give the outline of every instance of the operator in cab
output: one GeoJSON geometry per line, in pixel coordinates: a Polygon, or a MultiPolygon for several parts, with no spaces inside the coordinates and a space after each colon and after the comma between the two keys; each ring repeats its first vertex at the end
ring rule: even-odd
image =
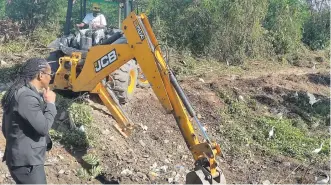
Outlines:
{"type": "MultiPolygon", "coordinates": [[[[88,29],[85,29],[81,30],[81,33],[84,34],[89,30],[93,32],[93,37],[94,37],[93,41],[93,45],[98,44],[102,38],[103,39],[105,36],[105,29],[107,25],[105,16],[101,13],[100,12],[100,5],[96,3],[93,3],[92,8],[93,13],[88,13],[80,24],[76,24],[76,25],[78,28],[82,28],[86,26],[88,26],[88,29]]],[[[80,40],[80,36],[78,33],[77,39],[78,41],[80,40]]]]}

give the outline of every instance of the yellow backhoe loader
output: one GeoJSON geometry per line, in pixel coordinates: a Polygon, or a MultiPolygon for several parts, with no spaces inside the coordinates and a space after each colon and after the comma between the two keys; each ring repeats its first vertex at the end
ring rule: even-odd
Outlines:
{"type": "Polygon", "coordinates": [[[188,148],[192,154],[195,161],[193,170],[186,175],[186,184],[225,184],[226,182],[223,172],[217,163],[216,156],[221,156],[221,151],[220,147],[216,142],[211,140],[201,125],[192,107],[164,58],[161,51],[160,46],[154,34],[146,15],[142,13],[138,15],[131,11],[126,17],[122,23],[122,31],[115,33],[101,43],[90,47],[87,51],[77,50],[63,46],[64,56],[60,56],[57,62],[56,73],[51,85],[53,89],[68,90],[75,92],[88,92],[97,94],[117,122],[116,127],[121,134],[126,137],[132,132],[133,124],[122,109],[117,97],[107,81],[107,77],[124,65],[133,61],[139,64],[141,70],[166,112],[173,115],[175,119],[188,148]],[[197,133],[193,130],[192,119],[197,124],[205,141],[199,141],[197,133]],[[118,42],[124,38],[127,42],[118,42]]]}

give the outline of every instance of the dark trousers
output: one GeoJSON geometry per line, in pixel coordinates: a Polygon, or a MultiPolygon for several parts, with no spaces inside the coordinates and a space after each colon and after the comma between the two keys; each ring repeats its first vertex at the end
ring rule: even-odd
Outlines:
{"type": "Polygon", "coordinates": [[[44,165],[39,165],[35,166],[28,166],[10,167],[9,170],[11,175],[14,180],[17,184],[47,184],[45,172],[44,165]]]}

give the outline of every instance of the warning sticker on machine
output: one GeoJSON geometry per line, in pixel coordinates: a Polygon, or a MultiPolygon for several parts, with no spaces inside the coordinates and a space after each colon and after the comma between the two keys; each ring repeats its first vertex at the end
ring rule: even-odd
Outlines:
{"type": "Polygon", "coordinates": [[[135,20],[134,23],[136,29],[139,36],[142,42],[145,38],[145,36],[143,31],[140,25],[139,24],[138,20],[135,20]]]}

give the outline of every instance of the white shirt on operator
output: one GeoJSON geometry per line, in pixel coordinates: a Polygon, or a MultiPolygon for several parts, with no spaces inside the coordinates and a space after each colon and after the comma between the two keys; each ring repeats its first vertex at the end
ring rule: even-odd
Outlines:
{"type": "Polygon", "coordinates": [[[83,20],[83,24],[84,23],[88,25],[90,26],[88,27],[92,27],[92,25],[105,26],[107,25],[106,20],[104,15],[100,13],[101,14],[99,14],[95,17],[94,18],[93,13],[88,13],[83,20]]]}

